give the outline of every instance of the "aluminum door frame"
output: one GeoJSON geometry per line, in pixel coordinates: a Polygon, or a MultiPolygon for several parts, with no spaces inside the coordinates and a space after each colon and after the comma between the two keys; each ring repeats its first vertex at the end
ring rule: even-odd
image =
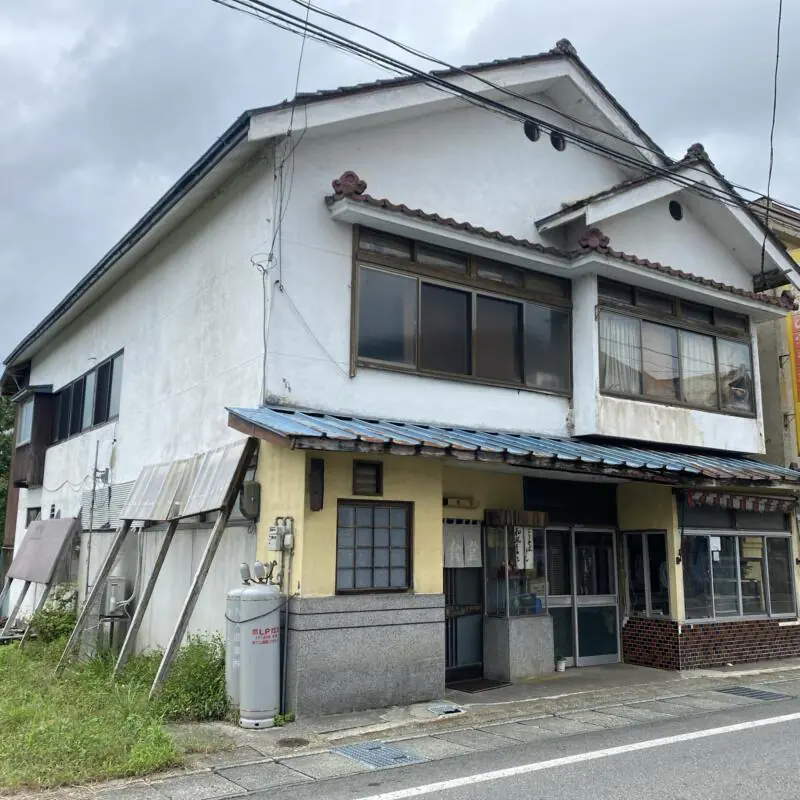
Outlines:
{"type": "Polygon", "coordinates": [[[548,593],[546,597],[547,609],[572,607],[573,658],[566,658],[567,666],[591,666],[621,662],[621,638],[619,608],[619,571],[616,528],[610,527],[577,525],[579,526],[545,526],[545,542],[546,566],[549,562],[549,554],[547,548],[547,532],[552,531],[570,531],[571,595],[549,595],[549,579],[547,585],[548,593]],[[576,531],[592,533],[611,534],[612,541],[614,594],[608,595],[577,595],[577,569],[575,535],[576,531]],[[615,654],[581,657],[579,645],[578,616],[578,607],[608,607],[613,605],[616,625],[617,650],[615,654]]]}

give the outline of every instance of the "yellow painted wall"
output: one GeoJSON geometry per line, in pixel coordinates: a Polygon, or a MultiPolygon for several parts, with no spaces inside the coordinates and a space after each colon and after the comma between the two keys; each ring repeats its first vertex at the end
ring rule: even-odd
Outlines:
{"type": "Polygon", "coordinates": [[[670,615],[673,619],[684,619],[683,579],[682,566],[675,562],[680,550],[680,535],[675,498],[671,487],[663,485],[631,482],[617,485],[618,524],[621,531],[662,530],[667,531],[667,562],[669,575],[670,615]]]}
{"type": "Polygon", "coordinates": [[[304,542],[304,522],[306,511],[306,453],[261,441],[256,475],[261,487],[261,512],[257,527],[257,558],[266,563],[276,559],[281,569],[285,566],[281,562],[284,554],[267,550],[267,536],[269,527],[274,524],[275,517],[293,516],[295,529],[295,550],[292,560],[291,584],[288,593],[295,594],[301,585],[304,542]]]}
{"type": "MultiPolygon", "coordinates": [[[[442,479],[442,464],[439,460],[411,457],[389,456],[375,459],[383,461],[383,500],[413,502],[414,506],[412,528],[413,550],[413,591],[420,594],[439,594],[443,592],[442,479]]],[[[325,465],[323,509],[317,512],[305,511],[301,596],[328,596],[335,593],[335,578],[337,503],[340,499],[371,499],[352,495],[352,463],[354,459],[370,460],[368,456],[346,453],[321,453],[313,455],[324,459],[325,465]]]]}
{"type": "Polygon", "coordinates": [[[476,508],[469,509],[449,507],[443,509],[442,516],[447,518],[483,520],[484,510],[488,508],[498,509],[523,510],[523,475],[468,468],[461,468],[445,465],[443,469],[443,497],[473,498],[476,508]]]}

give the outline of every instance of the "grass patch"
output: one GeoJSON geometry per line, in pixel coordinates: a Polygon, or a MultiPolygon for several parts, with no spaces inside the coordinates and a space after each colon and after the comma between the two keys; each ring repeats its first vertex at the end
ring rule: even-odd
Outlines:
{"type": "Polygon", "coordinates": [[[224,683],[224,652],[219,639],[190,639],[175,661],[169,680],[155,702],[148,702],[148,691],[162,654],[154,653],[133,657],[119,681],[111,681],[112,659],[100,656],[89,662],[69,664],[58,680],[52,675],[63,648],[63,640],[50,643],[32,642],[21,651],[16,645],[0,646],[0,784],[3,788],[44,787],[147,774],[182,763],[182,756],[163,724],[168,720],[190,721],[222,718],[227,711],[224,683]]]}

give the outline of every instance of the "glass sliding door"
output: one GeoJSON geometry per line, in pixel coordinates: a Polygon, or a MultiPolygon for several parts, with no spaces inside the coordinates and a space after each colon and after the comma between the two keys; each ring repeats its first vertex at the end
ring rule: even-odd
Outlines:
{"type": "Polygon", "coordinates": [[[616,542],[613,530],[567,529],[547,529],[546,534],[548,577],[548,592],[547,605],[553,620],[556,657],[566,658],[568,664],[574,667],[619,662],[619,647],[616,542]]]}

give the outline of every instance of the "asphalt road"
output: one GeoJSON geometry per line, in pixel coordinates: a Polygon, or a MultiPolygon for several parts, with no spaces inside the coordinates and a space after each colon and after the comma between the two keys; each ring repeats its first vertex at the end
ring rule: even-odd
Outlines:
{"type": "Polygon", "coordinates": [[[488,800],[500,797],[530,800],[625,800],[629,798],[637,800],[745,800],[786,800],[800,796],[798,760],[800,753],[800,699],[759,704],[711,713],[705,716],[679,719],[526,744],[406,767],[378,771],[298,787],[254,793],[251,797],[275,800],[402,800],[418,798],[449,800],[488,800]]]}

